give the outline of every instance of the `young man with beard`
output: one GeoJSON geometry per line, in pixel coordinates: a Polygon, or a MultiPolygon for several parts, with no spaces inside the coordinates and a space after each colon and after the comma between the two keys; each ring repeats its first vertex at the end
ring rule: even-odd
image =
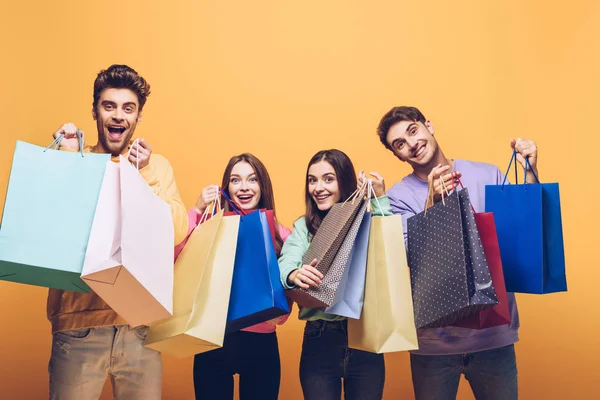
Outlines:
{"type": "MultiPolygon", "coordinates": [[[[463,373],[478,400],[509,400],[518,398],[517,369],[514,343],[518,341],[519,318],[514,294],[509,293],[508,298],[511,315],[511,324],[478,330],[455,327],[418,329],[419,350],[411,353],[411,367],[416,400],[443,400],[456,398],[460,377],[463,373]]],[[[378,134],[383,145],[399,159],[412,167],[413,172],[394,185],[387,193],[393,212],[402,215],[404,224],[404,239],[407,240],[407,218],[424,211],[429,185],[433,184],[434,202],[440,201],[443,189],[442,180],[449,189],[456,189],[459,178],[469,191],[471,202],[478,213],[485,210],[485,186],[500,184],[504,176],[497,167],[483,163],[447,158],[437,142],[433,125],[417,108],[404,106],[394,108],[384,115],[378,127],[378,134]]],[[[537,148],[533,141],[521,139],[511,139],[510,146],[517,151],[517,158],[521,165],[525,166],[527,156],[533,171],[528,172],[527,181],[534,184],[537,173],[537,148]]]]}
{"type": "MultiPolygon", "coordinates": [[[[64,400],[97,400],[100,396],[108,374],[111,378],[115,399],[139,400],[161,399],[162,362],[160,353],[142,346],[149,327],[131,327],[121,318],[97,295],[50,289],[48,297],[47,312],[53,331],[52,351],[49,364],[50,398],[64,400]]],[[[84,147],[87,152],[112,154],[112,162],[119,162],[119,155],[127,156],[136,127],[141,119],[142,111],[151,87],[136,71],[125,65],[113,65],[99,73],[94,83],[92,115],[97,125],[98,143],[84,147]]],[[[171,206],[176,245],[186,237],[188,225],[187,211],[181,200],[170,163],[162,156],[152,153],[152,147],[143,139],[139,139],[139,145],[132,148],[127,161],[138,164],[140,173],[157,195],[171,206]]],[[[55,139],[60,133],[65,135],[61,143],[61,150],[78,150],[77,128],[71,123],[63,125],[54,135],[55,139]]],[[[59,251],[70,251],[67,247],[59,251]]]]}

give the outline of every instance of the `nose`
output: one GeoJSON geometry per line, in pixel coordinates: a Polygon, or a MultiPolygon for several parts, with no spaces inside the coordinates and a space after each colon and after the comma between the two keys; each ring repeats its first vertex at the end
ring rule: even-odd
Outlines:
{"type": "Polygon", "coordinates": [[[121,122],[124,120],[123,113],[122,109],[117,107],[112,117],[115,122],[121,122]]]}
{"type": "Polygon", "coordinates": [[[318,179],[317,184],[315,188],[315,192],[318,192],[323,190],[323,181],[318,179]]]}
{"type": "Polygon", "coordinates": [[[242,180],[240,188],[240,190],[245,191],[243,190],[248,190],[248,185],[246,181],[247,180],[242,180]]]}
{"type": "Polygon", "coordinates": [[[406,142],[410,149],[413,150],[416,146],[418,144],[418,140],[414,138],[407,138],[406,142]]]}

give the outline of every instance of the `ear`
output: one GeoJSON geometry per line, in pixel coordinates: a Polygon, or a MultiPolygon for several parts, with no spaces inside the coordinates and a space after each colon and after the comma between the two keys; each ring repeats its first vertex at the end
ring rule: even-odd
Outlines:
{"type": "Polygon", "coordinates": [[[425,126],[428,130],[431,135],[434,135],[435,131],[433,124],[429,121],[426,121],[425,126]]]}
{"type": "Polygon", "coordinates": [[[94,121],[98,120],[97,119],[97,113],[95,108],[93,106],[92,111],[92,116],[94,121]]]}
{"type": "Polygon", "coordinates": [[[141,123],[142,119],[142,114],[141,110],[138,114],[137,118],[137,122],[138,124],[141,123]]]}

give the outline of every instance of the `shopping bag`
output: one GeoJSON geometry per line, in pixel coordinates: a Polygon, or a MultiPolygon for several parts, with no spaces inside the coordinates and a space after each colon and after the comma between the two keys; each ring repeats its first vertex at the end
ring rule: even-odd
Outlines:
{"type": "Polygon", "coordinates": [[[98,211],[95,215],[82,274],[82,279],[115,311],[131,326],[148,325],[166,318],[172,316],[173,288],[173,255],[174,231],[170,206],[155,194],[141,175],[124,157],[120,156],[120,162],[117,175],[114,168],[107,168],[98,211]]]}
{"type": "Polygon", "coordinates": [[[307,289],[297,288],[287,291],[288,296],[302,307],[315,308],[328,307],[332,305],[347,263],[365,212],[364,199],[358,198],[348,202],[334,204],[323,220],[318,230],[312,239],[308,249],[303,258],[303,264],[310,264],[312,260],[317,259],[316,269],[320,271],[324,277],[321,284],[317,287],[311,287],[307,289]]]}
{"type": "Polygon", "coordinates": [[[237,244],[227,320],[226,332],[233,332],[286,314],[290,312],[283,287],[279,279],[279,268],[270,227],[266,213],[258,210],[245,215],[241,215],[240,219],[237,244]]]}
{"type": "Polygon", "coordinates": [[[327,313],[335,315],[358,319],[360,317],[363,306],[365,286],[370,225],[372,216],[370,212],[365,212],[360,223],[359,229],[346,266],[344,270],[335,295],[332,305],[324,310],[327,313]]]}
{"type": "Polygon", "coordinates": [[[239,226],[239,216],[224,216],[221,210],[205,222],[195,228],[175,263],[173,317],[150,327],[150,329],[145,341],[145,346],[177,358],[185,357],[222,347],[224,338],[239,226]]]}
{"type": "Polygon", "coordinates": [[[429,328],[446,326],[498,304],[498,299],[494,289],[489,268],[481,242],[468,194],[468,188],[452,193],[442,201],[421,213],[408,218],[408,262],[411,272],[416,328],[429,328]]]}
{"type": "Polygon", "coordinates": [[[15,282],[57,289],[89,293],[90,289],[80,278],[87,245],[106,167],[110,163],[110,154],[83,153],[83,142],[81,138],[81,152],[71,152],[48,149],[20,141],[16,143],[0,231],[0,279],[15,282]]]}
{"type": "MultiPolygon", "coordinates": [[[[485,211],[494,212],[507,292],[513,292],[541,294],[567,291],[566,270],[563,238],[559,183],[543,183],[506,185],[506,177],[502,185],[487,185],[485,189],[485,211]]],[[[509,165],[509,171],[516,156],[515,151],[509,165]]]]}
{"type": "Polygon", "coordinates": [[[364,305],[360,319],[348,319],[348,345],[352,348],[375,353],[385,353],[418,349],[417,334],[414,319],[413,303],[409,269],[407,264],[406,253],[403,239],[403,227],[401,214],[390,216],[372,216],[371,221],[368,249],[364,305]]]}
{"type": "Polygon", "coordinates": [[[498,304],[479,313],[457,322],[455,326],[473,329],[483,329],[503,325],[510,324],[511,318],[504,278],[501,258],[493,213],[479,213],[475,212],[475,219],[480,236],[483,248],[489,267],[493,285],[498,299],[498,304]]]}

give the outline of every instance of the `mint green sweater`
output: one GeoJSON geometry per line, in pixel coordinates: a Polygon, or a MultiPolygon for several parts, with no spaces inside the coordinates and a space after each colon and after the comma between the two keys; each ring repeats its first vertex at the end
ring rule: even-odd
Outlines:
{"type": "MultiPolygon", "coordinates": [[[[302,259],[309,247],[311,239],[305,220],[305,216],[301,216],[294,224],[292,233],[284,243],[279,260],[280,276],[282,285],[287,289],[293,289],[296,285],[290,285],[287,280],[290,273],[302,266],[302,259]]],[[[311,321],[318,320],[334,321],[346,319],[343,317],[326,313],[317,309],[301,308],[299,314],[299,319],[311,321]]],[[[392,210],[387,196],[383,196],[376,199],[371,200],[372,212],[374,216],[387,216],[392,215],[392,210]]]]}

